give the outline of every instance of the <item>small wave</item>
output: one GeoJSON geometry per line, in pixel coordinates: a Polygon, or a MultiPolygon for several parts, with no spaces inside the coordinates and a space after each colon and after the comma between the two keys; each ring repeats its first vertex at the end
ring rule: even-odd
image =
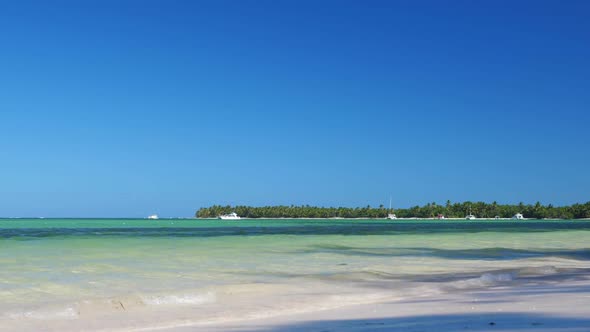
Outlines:
{"type": "Polygon", "coordinates": [[[503,284],[507,284],[513,281],[517,278],[517,273],[513,272],[507,272],[503,273],[483,273],[480,277],[457,281],[451,283],[452,288],[464,289],[484,287],[495,286],[503,284]]]}
{"type": "Polygon", "coordinates": [[[160,295],[142,296],[141,298],[144,303],[150,305],[195,305],[208,303],[215,302],[216,298],[214,293],[210,292],[205,294],[195,295],[160,295]]]}
{"type": "Polygon", "coordinates": [[[393,299],[392,295],[388,293],[370,293],[366,294],[345,294],[333,295],[328,298],[333,302],[341,305],[360,304],[377,302],[384,299],[393,299]]]}
{"type": "Polygon", "coordinates": [[[519,275],[536,276],[540,276],[556,274],[558,273],[558,270],[553,266],[540,266],[538,267],[529,267],[523,268],[519,270],[519,275]]]}
{"type": "Polygon", "coordinates": [[[484,284],[491,285],[501,283],[505,283],[513,281],[516,277],[516,273],[485,273],[478,279],[484,284]]]}
{"type": "Polygon", "coordinates": [[[62,310],[54,310],[56,311],[48,310],[35,310],[20,312],[12,312],[5,314],[5,318],[6,317],[10,319],[74,319],[78,317],[78,313],[73,307],[69,307],[62,310]]]}

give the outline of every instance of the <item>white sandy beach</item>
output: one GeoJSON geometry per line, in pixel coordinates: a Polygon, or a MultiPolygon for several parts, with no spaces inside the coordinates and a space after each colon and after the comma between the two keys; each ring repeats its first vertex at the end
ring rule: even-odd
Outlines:
{"type": "Polygon", "coordinates": [[[0,332],[590,332],[590,0],[443,1],[159,0],[0,0],[0,233],[0,332]]]}
{"type": "Polygon", "coordinates": [[[404,300],[347,306],[335,309],[254,319],[201,324],[188,322],[183,326],[165,328],[139,329],[143,331],[187,332],[192,331],[332,331],[413,331],[417,332],[456,331],[500,331],[507,332],[530,331],[556,332],[560,331],[575,332],[590,331],[590,275],[583,270],[575,273],[546,278],[532,278],[518,285],[511,286],[505,285],[456,293],[449,293],[404,300]]]}
{"type": "MultiPolygon", "coordinates": [[[[293,299],[284,298],[272,303],[252,299],[251,294],[264,290],[264,286],[251,285],[243,290],[243,296],[234,293],[237,289],[225,289],[234,298],[227,308],[174,307],[165,310],[134,306],[132,302],[113,303],[114,310],[105,315],[84,314],[72,319],[36,321],[31,325],[1,326],[0,331],[83,331],[138,332],[151,331],[174,332],[207,331],[219,332],[226,331],[242,332],[259,331],[347,331],[402,331],[425,332],[452,331],[491,331],[514,332],[525,331],[560,332],[575,332],[590,331],[590,274],[588,269],[570,269],[544,275],[525,276],[512,279],[502,271],[477,278],[451,277],[444,283],[436,283],[441,292],[431,292],[403,298],[372,298],[368,296],[353,305],[343,297],[342,304],[316,297],[316,304],[302,306],[297,295],[293,299]]],[[[424,279],[422,290],[430,289],[429,280],[424,279]]]]}

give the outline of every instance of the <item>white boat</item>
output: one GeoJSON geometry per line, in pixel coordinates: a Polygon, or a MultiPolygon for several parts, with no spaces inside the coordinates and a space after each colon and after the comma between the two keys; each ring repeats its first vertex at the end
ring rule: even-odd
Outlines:
{"type": "MultiPolygon", "coordinates": [[[[387,219],[393,220],[398,218],[397,217],[395,214],[391,213],[389,213],[387,217],[387,219]]],[[[390,196],[389,207],[389,211],[393,210],[391,208],[392,200],[390,196]]]]}
{"type": "Polygon", "coordinates": [[[512,218],[513,219],[521,220],[524,219],[523,215],[520,213],[515,214],[512,218]]]}
{"type": "Polygon", "coordinates": [[[152,215],[151,215],[146,218],[148,219],[155,220],[159,219],[158,215],[156,214],[152,215]]]}
{"type": "Polygon", "coordinates": [[[239,216],[234,212],[231,212],[233,213],[222,215],[221,214],[218,218],[220,219],[227,220],[238,220],[242,218],[239,216]]]}
{"type": "Polygon", "coordinates": [[[464,218],[467,220],[475,220],[476,218],[471,212],[471,206],[469,209],[469,214],[464,218]]]}

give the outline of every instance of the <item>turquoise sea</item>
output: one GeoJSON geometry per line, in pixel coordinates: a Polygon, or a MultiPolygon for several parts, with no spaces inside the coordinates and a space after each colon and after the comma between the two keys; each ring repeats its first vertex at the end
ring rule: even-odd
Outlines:
{"type": "Polygon", "coordinates": [[[462,221],[308,220],[246,220],[232,221],[185,219],[0,219],[0,330],[75,330],[102,327],[172,326],[191,321],[225,321],[229,319],[253,318],[331,308],[345,305],[426,296],[443,292],[459,292],[468,289],[518,283],[535,277],[587,271],[590,266],[590,221],[462,221]]]}

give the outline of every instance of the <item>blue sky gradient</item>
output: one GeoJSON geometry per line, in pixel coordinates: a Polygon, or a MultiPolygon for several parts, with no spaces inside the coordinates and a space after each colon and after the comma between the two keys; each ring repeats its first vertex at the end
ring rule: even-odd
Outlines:
{"type": "Polygon", "coordinates": [[[0,3],[0,216],[142,217],[156,212],[162,216],[191,216],[198,207],[214,204],[358,206],[387,204],[390,196],[397,207],[436,202],[472,200],[563,204],[590,201],[589,147],[590,101],[590,1],[131,1],[17,1],[0,3]]]}

